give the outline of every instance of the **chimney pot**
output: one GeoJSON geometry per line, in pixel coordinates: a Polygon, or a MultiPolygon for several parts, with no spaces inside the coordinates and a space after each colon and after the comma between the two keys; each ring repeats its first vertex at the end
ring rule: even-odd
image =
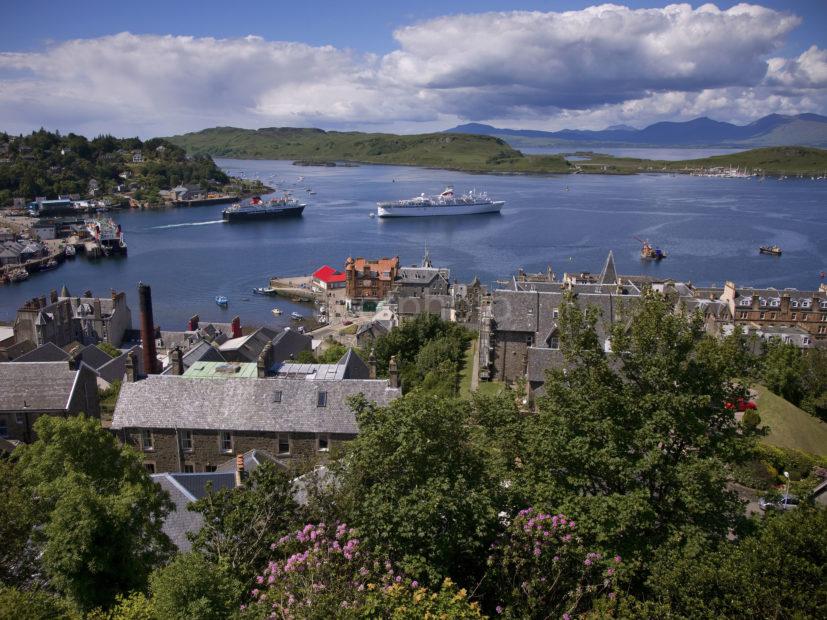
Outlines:
{"type": "Polygon", "coordinates": [[[232,319],[231,326],[232,334],[232,338],[238,338],[242,336],[241,324],[240,323],[240,316],[236,316],[232,319]]]}

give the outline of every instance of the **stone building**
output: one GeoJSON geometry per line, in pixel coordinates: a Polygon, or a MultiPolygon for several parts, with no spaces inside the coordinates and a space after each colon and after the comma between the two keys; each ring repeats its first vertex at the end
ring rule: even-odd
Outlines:
{"type": "Polygon", "coordinates": [[[596,326],[597,335],[606,351],[611,350],[610,333],[612,324],[624,318],[646,286],[673,296],[676,301],[693,298],[693,289],[686,284],[670,282],[653,282],[645,278],[618,275],[611,251],[601,273],[597,275],[585,273],[574,275],[565,274],[561,281],[556,279],[550,269],[546,275],[530,276],[522,272],[492,292],[491,307],[484,307],[480,325],[479,354],[480,379],[495,380],[511,384],[525,379],[531,396],[541,395],[547,369],[562,366],[563,358],[560,349],[559,318],[560,308],[568,295],[580,308],[597,307],[600,318],[596,326]]]}
{"type": "Polygon", "coordinates": [[[45,296],[27,301],[18,311],[14,325],[15,338],[17,342],[29,340],[37,346],[50,342],[60,347],[75,341],[85,344],[92,344],[103,341],[118,347],[123,340],[125,332],[132,329],[131,311],[126,303],[125,293],[112,292],[109,298],[94,298],[90,296],[78,297],[70,296],[65,286],[60,296],[53,290],[48,301],[45,296]]]}
{"type": "Polygon", "coordinates": [[[204,378],[195,380],[175,375],[152,375],[143,380],[123,383],[111,427],[121,440],[142,452],[147,469],[153,472],[210,472],[233,454],[263,449],[285,463],[322,457],[343,443],[354,438],[358,432],[355,416],[348,403],[349,397],[359,394],[383,406],[401,395],[395,375],[390,381],[370,379],[330,380],[314,378],[204,378]]]}
{"type": "Polygon", "coordinates": [[[346,285],[346,296],[350,307],[361,307],[367,310],[375,309],[376,302],[386,298],[391,291],[399,272],[399,257],[384,258],[377,260],[370,260],[360,257],[354,259],[349,257],[345,263],[346,285]]]}
{"type": "Polygon", "coordinates": [[[821,284],[817,291],[801,291],[790,288],[783,289],[769,288],[738,287],[732,282],[727,282],[723,288],[697,288],[695,292],[698,299],[708,299],[726,304],[731,318],[720,323],[733,322],[751,331],[760,330],[778,331],[782,328],[797,328],[808,333],[810,342],[800,339],[801,343],[806,347],[811,343],[827,343],[827,284],[821,284]]]}
{"type": "Polygon", "coordinates": [[[35,420],[42,415],[49,415],[65,417],[82,413],[94,417],[100,416],[96,374],[88,365],[71,360],[55,362],[26,362],[0,363],[0,437],[30,443],[36,439],[33,427],[35,420]]]}

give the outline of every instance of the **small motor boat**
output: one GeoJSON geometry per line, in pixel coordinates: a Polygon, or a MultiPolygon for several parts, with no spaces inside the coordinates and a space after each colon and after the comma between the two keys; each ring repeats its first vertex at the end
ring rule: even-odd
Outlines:
{"type": "Polygon", "coordinates": [[[225,296],[216,296],[215,299],[215,303],[220,306],[225,307],[229,304],[229,299],[225,296]]]}
{"type": "Polygon", "coordinates": [[[770,245],[765,245],[759,247],[759,253],[771,255],[778,256],[782,255],[782,249],[777,245],[768,246],[770,245]]]}
{"type": "Polygon", "coordinates": [[[76,255],[76,251],[75,247],[71,245],[67,245],[64,250],[66,258],[67,257],[73,257],[76,255]]]}
{"type": "Polygon", "coordinates": [[[297,320],[301,320],[304,318],[303,315],[302,315],[297,312],[292,312],[290,316],[291,316],[292,319],[297,320]]]}
{"type": "Polygon", "coordinates": [[[282,313],[282,311],[278,308],[273,308],[271,311],[274,316],[280,316],[282,313]]]}

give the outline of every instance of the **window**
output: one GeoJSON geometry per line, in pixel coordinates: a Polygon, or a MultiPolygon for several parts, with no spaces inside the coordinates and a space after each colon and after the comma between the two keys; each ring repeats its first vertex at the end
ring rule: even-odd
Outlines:
{"type": "Polygon", "coordinates": [[[215,465],[207,464],[205,467],[205,472],[212,473],[210,472],[214,472],[217,470],[217,466],[215,465]]]}
{"type": "Polygon", "coordinates": [[[797,321],[797,313],[792,313],[791,316],[791,320],[795,321],[796,319],[797,321]]]}
{"type": "Polygon", "coordinates": [[[285,455],[290,453],[290,448],[289,435],[278,435],[278,454],[285,455]]]}
{"type": "Polygon", "coordinates": [[[282,401],[282,390],[278,390],[274,392],[272,402],[275,403],[281,403],[282,401]]]}
{"type": "Polygon", "coordinates": [[[775,312],[771,312],[769,318],[772,320],[776,319],[777,313],[775,312]]]}
{"type": "Polygon", "coordinates": [[[748,318],[748,314],[749,313],[741,311],[743,312],[739,312],[739,314],[738,318],[741,319],[746,319],[748,318]]]}
{"type": "Polygon", "coordinates": [[[805,346],[809,346],[810,344],[810,340],[808,337],[804,337],[803,340],[803,345],[805,346]]]}
{"type": "Polygon", "coordinates": [[[770,306],[773,307],[779,307],[780,305],[780,301],[778,298],[774,298],[770,300],[770,306]]]}
{"type": "Polygon", "coordinates": [[[793,300],[791,303],[791,305],[793,308],[797,308],[799,307],[799,303],[797,300],[793,300]]]}
{"type": "Polygon", "coordinates": [[[552,335],[549,339],[549,348],[553,350],[558,350],[559,348],[559,337],[555,334],[556,335],[552,335]]]}
{"type": "Polygon", "coordinates": [[[827,322],[827,314],[825,314],[821,316],[821,321],[823,322],[827,322]]]}
{"type": "Polygon", "coordinates": [[[148,473],[153,474],[154,474],[156,470],[154,462],[144,462],[144,467],[148,473]]]}
{"type": "Polygon", "coordinates": [[[559,316],[559,312],[558,308],[553,308],[552,313],[552,318],[557,319],[559,316]]]}
{"type": "Polygon", "coordinates": [[[185,463],[184,466],[184,473],[193,473],[195,472],[195,468],[193,464],[191,463],[185,463]]]}
{"type": "Polygon", "coordinates": [[[7,437],[8,433],[8,430],[6,416],[2,416],[1,418],[0,416],[0,437],[7,437]]]}
{"type": "Polygon", "coordinates": [[[146,451],[150,451],[154,450],[154,443],[153,434],[151,430],[145,429],[141,429],[141,446],[142,450],[146,451]]]}
{"type": "Polygon", "coordinates": [[[821,309],[827,309],[827,300],[822,300],[819,305],[821,309]]]}
{"type": "Polygon", "coordinates": [[[320,407],[326,407],[327,401],[327,392],[325,391],[320,391],[318,392],[317,401],[317,406],[320,407]]]}
{"type": "Polygon", "coordinates": [[[318,451],[325,452],[329,451],[329,441],[327,435],[320,435],[318,438],[318,451]]]}
{"type": "Polygon", "coordinates": [[[765,314],[766,314],[765,312],[761,312],[760,314],[760,318],[761,320],[765,319],[765,314]]]}
{"type": "Polygon", "coordinates": [[[818,330],[819,335],[820,334],[824,334],[827,333],[827,327],[823,326],[820,326],[818,330]]]}
{"type": "Polygon", "coordinates": [[[801,307],[804,308],[809,308],[811,305],[811,301],[807,299],[801,301],[801,307]]]}
{"type": "Polygon", "coordinates": [[[16,422],[19,426],[20,425],[24,424],[24,414],[20,413],[16,413],[16,422]]]}
{"type": "Polygon", "coordinates": [[[193,435],[191,430],[185,430],[181,432],[181,447],[182,451],[187,452],[193,452],[193,435]]]}
{"type": "Polygon", "coordinates": [[[222,453],[230,453],[233,451],[233,447],[232,434],[226,431],[222,431],[219,435],[219,447],[222,453]]]}

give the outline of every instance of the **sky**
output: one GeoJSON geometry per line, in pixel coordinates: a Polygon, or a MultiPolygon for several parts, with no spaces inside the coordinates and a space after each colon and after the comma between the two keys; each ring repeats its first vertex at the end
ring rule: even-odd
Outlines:
{"type": "Polygon", "coordinates": [[[80,0],[0,0],[0,130],[19,133],[42,127],[93,135],[169,135],[216,126],[313,126],[328,129],[410,133],[441,130],[470,121],[503,127],[557,130],[565,128],[598,129],[619,124],[641,127],[663,120],[681,121],[703,116],[743,124],[770,113],[793,114],[813,112],[827,115],[827,0],[765,0],[761,2],[676,3],[631,0],[600,4],[571,0],[510,2],[494,1],[325,1],[197,2],[144,0],[133,4],[80,0]]]}

